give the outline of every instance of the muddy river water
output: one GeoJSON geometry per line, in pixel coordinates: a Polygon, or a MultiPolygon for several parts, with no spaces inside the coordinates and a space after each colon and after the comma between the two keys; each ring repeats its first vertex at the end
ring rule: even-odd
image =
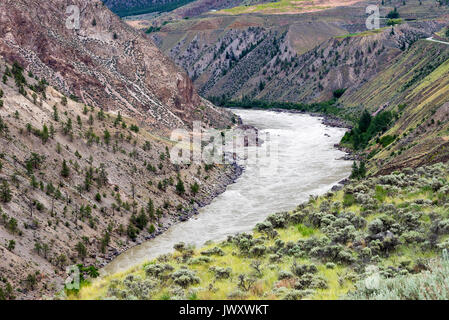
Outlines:
{"type": "Polygon", "coordinates": [[[214,199],[211,204],[200,209],[198,214],[188,221],[174,225],[163,234],[129,250],[118,256],[100,271],[104,275],[125,270],[130,267],[156,257],[161,254],[171,252],[174,244],[181,242],[202,246],[207,240],[219,241],[232,234],[251,231],[256,224],[262,221],[271,213],[292,210],[311,195],[323,194],[339,181],[347,177],[351,170],[352,162],[343,160],[344,153],[334,148],[334,144],[339,142],[346,129],[323,126],[320,118],[304,114],[280,113],[269,111],[247,110],[235,110],[245,123],[258,128],[262,139],[273,145],[269,152],[260,152],[262,147],[248,147],[248,154],[257,153],[259,161],[249,161],[239,160],[245,169],[242,175],[235,183],[228,186],[225,192],[214,199]],[[269,140],[264,138],[268,133],[269,140]]]}

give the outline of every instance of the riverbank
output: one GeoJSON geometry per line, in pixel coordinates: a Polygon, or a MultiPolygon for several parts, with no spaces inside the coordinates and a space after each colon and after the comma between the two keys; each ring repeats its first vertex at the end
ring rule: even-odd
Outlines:
{"type": "MultiPolygon", "coordinates": [[[[187,221],[199,214],[200,209],[207,206],[217,197],[226,191],[227,187],[237,181],[244,171],[244,167],[240,165],[234,160],[224,164],[215,166],[217,172],[211,172],[208,178],[208,182],[202,186],[202,197],[194,200],[196,201],[191,207],[186,209],[180,214],[175,216],[171,215],[160,220],[160,226],[156,228],[154,233],[143,236],[138,236],[135,242],[129,242],[120,248],[116,248],[110,249],[100,263],[95,266],[101,269],[107,266],[110,262],[131,249],[144,243],[155,239],[164,234],[174,226],[187,221]]],[[[237,123],[234,128],[243,130],[254,129],[257,133],[257,128],[250,125],[244,124],[240,117],[237,116],[237,123]]],[[[257,138],[257,145],[264,142],[257,138]]]]}
{"type": "Polygon", "coordinates": [[[138,237],[135,242],[132,242],[125,245],[118,249],[113,249],[107,253],[100,263],[96,265],[99,268],[103,268],[114,259],[134,247],[140,245],[145,241],[149,241],[163,234],[173,226],[179,223],[187,221],[194,216],[199,214],[199,209],[209,205],[213,200],[215,198],[224,192],[229,185],[235,183],[238,178],[240,177],[243,172],[244,168],[233,162],[224,166],[220,171],[216,181],[212,186],[207,186],[206,196],[198,199],[192,208],[183,211],[181,215],[167,217],[161,221],[162,227],[158,227],[156,231],[152,234],[138,237]]]}

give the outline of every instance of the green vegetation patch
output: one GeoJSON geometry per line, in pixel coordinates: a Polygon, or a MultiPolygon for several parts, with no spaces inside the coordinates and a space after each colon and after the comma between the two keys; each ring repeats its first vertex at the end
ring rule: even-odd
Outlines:
{"type": "MultiPolygon", "coordinates": [[[[342,139],[341,143],[349,146],[356,150],[364,149],[368,144],[372,138],[374,138],[377,134],[381,134],[387,131],[394,122],[396,116],[394,112],[388,111],[378,113],[374,118],[368,111],[364,111],[358,122],[357,126],[350,131],[346,133],[342,139]]],[[[381,143],[386,146],[394,141],[394,137],[389,136],[381,138],[384,139],[381,143]]]]}

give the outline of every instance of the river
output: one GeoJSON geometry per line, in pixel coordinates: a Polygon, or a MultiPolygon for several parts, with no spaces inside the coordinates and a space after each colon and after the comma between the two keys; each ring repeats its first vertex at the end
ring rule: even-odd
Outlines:
{"type": "Polygon", "coordinates": [[[287,113],[253,110],[233,110],[245,123],[257,127],[263,141],[267,133],[271,144],[278,146],[269,152],[260,152],[261,147],[248,147],[248,155],[258,152],[260,160],[270,160],[264,164],[264,161],[249,161],[240,163],[246,168],[236,183],[229,185],[224,193],[215,198],[210,205],[199,209],[200,213],[188,221],[174,225],[162,235],[128,250],[106,265],[100,272],[104,275],[125,270],[135,265],[156,257],[161,254],[171,252],[174,244],[181,242],[201,247],[207,240],[219,241],[232,234],[251,231],[256,224],[262,221],[271,213],[292,210],[311,195],[323,194],[339,181],[347,177],[350,173],[352,162],[339,159],[345,154],[334,148],[334,144],[339,142],[346,129],[329,127],[322,124],[320,118],[304,114],[287,113]],[[271,161],[275,155],[277,161],[271,161]],[[262,168],[268,162],[269,166],[262,168]]]}

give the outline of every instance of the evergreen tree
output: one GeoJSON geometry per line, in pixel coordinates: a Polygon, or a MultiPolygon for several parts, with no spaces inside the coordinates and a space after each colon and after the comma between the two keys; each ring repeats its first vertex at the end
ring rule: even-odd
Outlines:
{"type": "Polygon", "coordinates": [[[69,177],[70,175],[70,169],[67,164],[66,161],[67,160],[63,160],[62,166],[61,175],[62,176],[65,178],[69,177]]]}
{"type": "Polygon", "coordinates": [[[7,181],[5,180],[4,179],[0,187],[0,200],[5,203],[10,202],[12,198],[12,193],[9,187],[9,185],[7,181]]]}
{"type": "Polygon", "coordinates": [[[178,182],[176,186],[176,192],[180,195],[184,194],[185,193],[185,189],[183,181],[179,178],[178,177],[178,182]]]}
{"type": "Polygon", "coordinates": [[[87,250],[85,246],[82,242],[78,242],[75,247],[76,251],[78,252],[78,256],[83,260],[87,255],[87,250]]]}
{"type": "Polygon", "coordinates": [[[366,175],[367,171],[366,166],[364,161],[361,161],[359,167],[359,178],[361,179],[366,177],[366,175]]]}
{"type": "Polygon", "coordinates": [[[199,186],[197,182],[195,182],[195,183],[191,185],[191,191],[194,196],[199,192],[199,186]]]}
{"type": "Polygon", "coordinates": [[[355,161],[354,162],[352,166],[352,170],[350,178],[353,179],[357,179],[359,180],[365,178],[366,176],[367,171],[366,166],[364,161],[361,161],[359,165],[359,167],[355,161]]]}
{"type": "Polygon", "coordinates": [[[104,140],[106,145],[109,145],[110,143],[111,136],[108,130],[105,130],[104,133],[104,140]]]}
{"type": "Polygon", "coordinates": [[[367,129],[368,129],[372,119],[371,114],[367,111],[365,110],[362,115],[359,121],[358,127],[359,129],[362,133],[367,131],[367,129]]]}
{"type": "Polygon", "coordinates": [[[147,206],[147,213],[149,217],[150,220],[153,221],[155,220],[155,215],[154,204],[152,200],[153,199],[149,199],[147,206]]]}
{"type": "Polygon", "coordinates": [[[41,134],[42,143],[44,144],[48,141],[49,137],[49,132],[48,128],[44,123],[43,128],[41,134]]]}

